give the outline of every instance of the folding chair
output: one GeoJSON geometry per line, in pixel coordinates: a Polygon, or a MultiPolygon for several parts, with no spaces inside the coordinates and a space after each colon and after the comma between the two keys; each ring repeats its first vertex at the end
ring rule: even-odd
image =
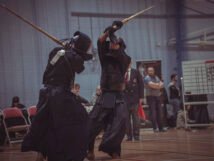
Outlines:
{"type": "Polygon", "coordinates": [[[28,115],[28,120],[30,124],[32,123],[33,119],[36,114],[37,110],[37,107],[36,106],[32,106],[27,109],[28,115]]]}
{"type": "Polygon", "coordinates": [[[5,129],[6,134],[9,144],[14,143],[21,142],[23,139],[24,135],[28,132],[29,128],[29,125],[28,125],[26,120],[24,116],[23,115],[22,111],[16,107],[11,108],[10,106],[9,108],[2,109],[3,117],[3,122],[5,129]]]}

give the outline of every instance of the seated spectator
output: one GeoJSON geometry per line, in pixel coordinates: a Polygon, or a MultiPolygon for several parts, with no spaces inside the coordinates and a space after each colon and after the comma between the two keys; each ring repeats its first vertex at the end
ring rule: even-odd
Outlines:
{"type": "Polygon", "coordinates": [[[71,92],[76,95],[79,95],[80,91],[80,85],[77,83],[73,84],[75,85],[71,85],[71,92]]]}
{"type": "MultiPolygon", "coordinates": [[[[29,123],[28,120],[28,114],[26,109],[25,108],[26,106],[21,103],[20,102],[20,98],[18,96],[14,96],[12,99],[12,103],[11,106],[12,108],[16,107],[20,109],[21,109],[23,115],[27,123],[29,123]]],[[[15,138],[16,138],[17,133],[18,134],[18,135],[22,135],[26,132],[20,132],[16,133],[18,132],[14,133],[16,132],[10,132],[10,137],[15,138]]],[[[13,122],[17,122],[21,121],[17,118],[16,118],[10,122],[13,124],[13,122]]]]}
{"type": "Polygon", "coordinates": [[[18,96],[14,96],[12,99],[12,103],[11,107],[16,107],[20,109],[24,109],[25,107],[26,106],[22,104],[21,105],[20,100],[18,96]]]}
{"type": "Polygon", "coordinates": [[[100,85],[98,85],[96,89],[96,92],[93,96],[91,101],[91,105],[95,105],[96,102],[100,95],[101,95],[102,91],[100,87],[100,85]]]}
{"type": "Polygon", "coordinates": [[[76,95],[77,100],[79,100],[81,104],[83,104],[85,106],[90,105],[89,101],[81,96],[80,95],[80,85],[77,83],[75,83],[75,84],[71,86],[71,92],[75,95],[76,95]]]}
{"type": "Polygon", "coordinates": [[[195,121],[190,119],[189,116],[189,112],[191,108],[192,107],[188,105],[187,107],[186,105],[186,116],[185,115],[185,112],[182,105],[181,107],[177,114],[176,125],[176,127],[177,129],[186,128],[185,126],[185,116],[186,118],[187,119],[187,123],[194,123],[195,121]]]}
{"type": "Polygon", "coordinates": [[[193,105],[191,105],[191,108],[189,112],[189,117],[191,120],[195,120],[195,123],[200,124],[208,124],[210,122],[209,119],[208,109],[207,108],[208,104],[204,104],[208,101],[207,95],[205,94],[193,94],[189,93],[192,95],[187,95],[189,96],[185,99],[189,102],[205,102],[200,104],[200,103],[193,105]]]}

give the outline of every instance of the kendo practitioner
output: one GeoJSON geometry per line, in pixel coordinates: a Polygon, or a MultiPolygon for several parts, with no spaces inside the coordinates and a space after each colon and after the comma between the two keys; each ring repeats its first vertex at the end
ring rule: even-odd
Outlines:
{"type": "Polygon", "coordinates": [[[114,32],[122,27],[123,23],[120,21],[114,21],[111,27],[106,28],[103,34],[99,38],[97,43],[98,49],[98,53],[101,65],[101,87],[102,93],[95,105],[89,117],[89,146],[87,158],[90,160],[94,160],[95,157],[94,152],[94,144],[96,136],[104,129],[104,133],[101,144],[99,146],[99,151],[103,151],[112,157],[113,159],[120,158],[121,150],[121,143],[124,137],[126,130],[126,124],[128,117],[128,113],[124,99],[123,93],[125,86],[125,81],[124,77],[129,65],[131,59],[125,52],[126,45],[122,39],[115,36],[114,32]]]}
{"type": "Polygon", "coordinates": [[[88,115],[81,103],[77,100],[75,96],[70,90],[70,85],[72,81],[74,83],[75,73],[81,73],[84,69],[84,61],[90,60],[93,56],[88,52],[92,45],[91,39],[85,34],[78,31],[67,45],[65,48],[61,47],[54,48],[50,53],[48,63],[43,78],[44,87],[40,91],[39,101],[37,105],[38,111],[31,126],[29,133],[26,136],[22,144],[22,151],[36,151],[49,161],[83,161],[87,153],[87,147],[88,143],[87,139],[88,133],[88,128],[87,124],[88,120],[88,115]]]}

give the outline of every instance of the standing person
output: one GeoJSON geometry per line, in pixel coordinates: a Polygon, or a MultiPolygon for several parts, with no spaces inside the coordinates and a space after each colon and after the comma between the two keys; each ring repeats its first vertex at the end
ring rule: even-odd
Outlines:
{"type": "Polygon", "coordinates": [[[179,88],[177,84],[178,76],[176,74],[172,74],[170,78],[171,78],[171,81],[168,86],[169,96],[169,102],[171,105],[173,109],[173,124],[176,125],[177,114],[180,109],[180,92],[179,88]]]}
{"type": "Polygon", "coordinates": [[[127,141],[131,141],[133,137],[137,142],[139,140],[140,128],[140,121],[138,115],[138,110],[139,104],[142,104],[144,95],[144,88],[143,79],[139,71],[135,69],[131,68],[131,64],[130,62],[129,67],[125,75],[125,80],[126,84],[125,95],[127,107],[128,108],[129,118],[127,128],[127,141]]]}
{"type": "Polygon", "coordinates": [[[90,38],[85,34],[78,31],[74,33],[74,36],[66,48],[58,47],[53,49],[49,55],[49,58],[47,66],[43,76],[43,83],[45,87],[40,90],[39,100],[37,105],[38,111],[31,126],[29,133],[26,136],[22,144],[22,151],[35,151],[39,152],[37,160],[43,160],[43,157],[47,157],[47,161],[83,161],[87,152],[87,136],[88,128],[87,124],[88,120],[88,115],[81,103],[76,98],[74,94],[70,92],[70,85],[72,81],[74,83],[75,73],[81,73],[84,69],[84,61],[91,59],[93,57],[88,52],[92,44],[90,38]]]}
{"type": "MultiPolygon", "coordinates": [[[[161,110],[163,114],[162,121],[163,119],[164,125],[168,127],[169,126],[169,122],[168,115],[167,107],[169,103],[168,98],[167,91],[165,87],[161,88],[163,89],[160,89],[161,94],[160,95],[161,104],[162,110],[161,110]]],[[[163,77],[161,75],[161,81],[164,83],[163,77]]]]}
{"type": "Polygon", "coordinates": [[[101,87],[102,93],[100,97],[99,101],[97,101],[90,115],[90,123],[89,127],[90,131],[89,136],[89,146],[88,159],[93,161],[95,157],[94,152],[94,144],[96,136],[104,129],[104,133],[103,138],[99,147],[99,151],[103,151],[109,155],[114,159],[120,157],[121,151],[121,143],[125,134],[127,117],[128,116],[127,109],[124,99],[123,93],[125,86],[124,76],[128,68],[131,59],[125,52],[126,45],[122,39],[115,36],[114,32],[122,27],[123,23],[120,21],[114,21],[111,27],[106,28],[103,34],[99,37],[98,42],[98,52],[102,70],[101,77],[101,87]],[[106,41],[108,37],[111,41],[106,41]]]}
{"type": "Polygon", "coordinates": [[[151,119],[154,132],[164,132],[165,130],[163,128],[161,117],[161,101],[160,99],[161,91],[160,91],[163,87],[163,82],[155,75],[155,71],[153,67],[148,67],[148,74],[144,79],[145,86],[146,90],[146,97],[147,101],[150,111],[151,119]]]}

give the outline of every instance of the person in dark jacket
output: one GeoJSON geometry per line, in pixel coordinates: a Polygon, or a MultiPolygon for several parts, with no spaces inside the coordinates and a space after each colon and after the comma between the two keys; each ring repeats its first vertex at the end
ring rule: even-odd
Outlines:
{"type": "Polygon", "coordinates": [[[126,46],[124,42],[121,38],[117,38],[114,34],[115,31],[122,27],[123,23],[119,21],[115,21],[112,25],[105,30],[103,34],[99,37],[97,45],[98,45],[98,52],[102,71],[101,74],[101,87],[102,93],[95,105],[90,115],[89,130],[90,128],[89,137],[89,146],[88,159],[93,161],[95,157],[94,152],[94,144],[96,136],[104,129],[104,134],[100,145],[99,146],[99,151],[103,151],[109,155],[114,159],[120,157],[121,151],[121,143],[125,134],[127,117],[127,108],[124,99],[123,92],[125,88],[124,76],[128,68],[131,59],[125,52],[126,46]],[[107,40],[108,37],[110,41],[107,40]]]}
{"type": "Polygon", "coordinates": [[[16,107],[20,109],[24,109],[25,107],[26,106],[20,103],[20,98],[17,96],[15,96],[12,98],[12,102],[11,107],[16,107]]]}
{"type": "Polygon", "coordinates": [[[85,106],[90,105],[89,101],[83,97],[81,96],[80,95],[80,85],[77,83],[75,83],[75,84],[71,86],[71,92],[75,94],[76,95],[76,99],[80,101],[79,102],[83,103],[81,104],[85,106]]]}
{"type": "Polygon", "coordinates": [[[38,111],[33,121],[29,132],[26,136],[22,144],[22,151],[36,151],[40,154],[38,159],[42,160],[43,157],[47,157],[47,161],[83,161],[87,153],[88,119],[88,115],[81,103],[76,98],[74,94],[70,92],[70,85],[73,81],[74,83],[75,73],[81,73],[84,69],[84,61],[90,60],[93,57],[88,52],[92,44],[91,39],[85,34],[77,31],[69,44],[67,44],[65,48],[61,47],[54,48],[49,55],[49,58],[47,66],[43,76],[43,81],[44,87],[40,91],[39,100],[37,105],[38,111]]]}
{"type": "Polygon", "coordinates": [[[168,86],[169,96],[169,102],[173,108],[173,119],[172,121],[174,122],[174,126],[176,126],[176,124],[177,114],[180,109],[180,90],[177,83],[178,77],[176,74],[172,74],[171,77],[171,81],[168,86]]]}
{"type": "MultiPolygon", "coordinates": [[[[166,88],[164,86],[161,90],[160,88],[161,95],[160,93],[160,98],[162,110],[163,116],[162,115],[162,120],[165,124],[165,126],[170,126],[170,119],[168,114],[167,107],[169,103],[167,92],[166,88]]],[[[161,75],[161,81],[164,83],[163,77],[161,75]]]]}
{"type": "Polygon", "coordinates": [[[207,106],[209,105],[205,103],[209,100],[208,99],[206,94],[191,94],[187,96],[186,100],[189,102],[205,102],[201,104],[199,103],[194,105],[190,105],[190,109],[188,113],[188,115],[190,119],[195,121],[195,123],[200,124],[208,124],[210,123],[208,111],[207,106]]]}
{"type": "MultiPolygon", "coordinates": [[[[28,113],[26,109],[26,106],[24,104],[20,103],[20,98],[18,96],[14,96],[12,99],[12,102],[11,107],[16,107],[20,109],[21,109],[22,112],[27,122],[29,123],[28,120],[28,113]]],[[[14,134],[11,135],[15,136],[15,132],[14,134]]],[[[14,120],[15,122],[19,120],[14,120]]]]}
{"type": "Polygon", "coordinates": [[[126,73],[125,76],[126,87],[125,90],[125,96],[128,110],[129,114],[129,118],[127,128],[127,141],[131,141],[134,137],[134,140],[138,141],[139,139],[140,129],[139,131],[140,125],[140,121],[138,115],[138,110],[139,104],[142,104],[144,95],[144,86],[143,79],[139,71],[135,69],[131,68],[131,64],[130,62],[129,68],[126,73]],[[130,123],[132,122],[133,124],[130,123]]]}

